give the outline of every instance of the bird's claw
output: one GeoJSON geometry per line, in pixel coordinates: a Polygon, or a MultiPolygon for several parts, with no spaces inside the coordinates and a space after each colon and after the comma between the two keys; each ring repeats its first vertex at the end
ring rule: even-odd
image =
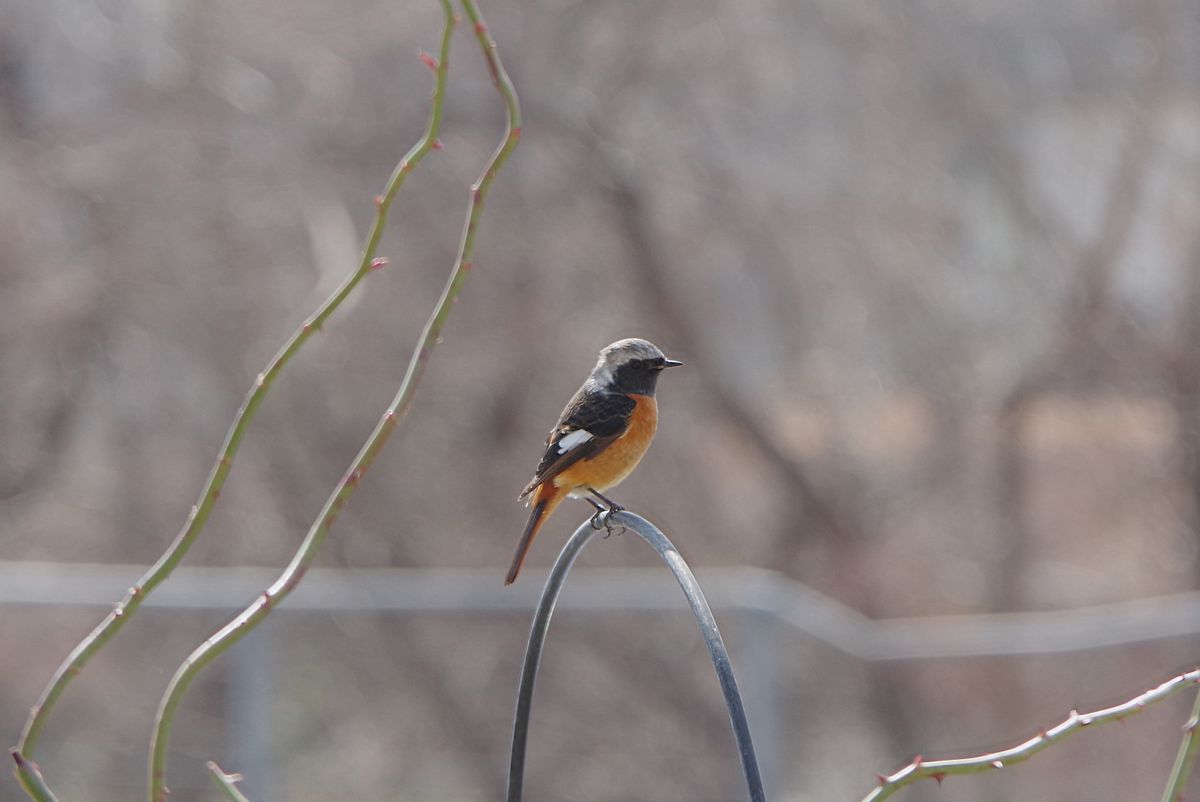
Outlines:
{"type": "MultiPolygon", "coordinates": [[[[594,507],[595,511],[590,520],[592,528],[597,531],[602,527],[606,530],[605,539],[612,535],[617,527],[613,525],[610,519],[613,514],[624,511],[624,507],[612,501],[595,490],[589,487],[590,492],[595,498],[584,497],[586,501],[594,507]]],[[[626,531],[626,527],[619,525],[618,535],[626,531]]]]}
{"type": "Polygon", "coordinates": [[[616,505],[610,508],[598,508],[591,518],[590,523],[593,529],[598,531],[602,528],[606,530],[604,537],[605,540],[614,533],[618,535],[622,534],[626,531],[626,527],[622,525],[615,525],[610,521],[612,514],[625,510],[624,508],[616,505]]]}
{"type": "Polygon", "coordinates": [[[627,529],[624,525],[619,525],[613,526],[606,518],[605,523],[606,533],[602,539],[606,539],[612,535],[615,534],[619,536],[623,534],[627,529]]]}

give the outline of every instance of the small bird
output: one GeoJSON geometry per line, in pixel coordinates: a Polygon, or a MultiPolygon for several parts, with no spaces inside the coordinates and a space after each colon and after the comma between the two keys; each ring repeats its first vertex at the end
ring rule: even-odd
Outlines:
{"type": "Polygon", "coordinates": [[[656,432],[658,416],[655,388],[661,370],[684,364],[667,358],[659,348],[642,338],[619,340],[602,349],[594,369],[564,409],[546,441],[546,451],[533,477],[517,498],[532,505],[532,510],[504,584],[512,585],[541,526],[565,497],[585,498],[599,513],[624,509],[601,494],[627,477],[641,460],[656,432]]]}

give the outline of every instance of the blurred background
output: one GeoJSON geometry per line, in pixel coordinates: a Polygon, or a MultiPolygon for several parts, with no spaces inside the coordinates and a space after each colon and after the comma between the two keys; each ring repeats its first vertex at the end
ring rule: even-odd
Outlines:
{"type": "MultiPolygon", "coordinates": [[[[322,567],[486,568],[498,589],[527,513],[514,499],[538,461],[545,433],[606,342],[643,335],[688,364],[662,381],[659,440],[616,498],[663,527],[704,580],[731,566],[770,568],[874,618],[1059,610],[1194,591],[1200,583],[1200,13],[1196,2],[968,2],[537,0],[484,6],[526,111],[523,140],[489,200],[473,272],[406,421],[338,523],[319,560],[322,567]]],[[[0,560],[128,565],[128,584],[161,553],[186,517],[245,391],[281,343],[355,265],[377,191],[424,126],[431,81],[415,51],[436,51],[441,15],[436,2],[0,0],[0,560]]],[[[501,798],[528,610],[454,615],[298,614],[268,621],[271,800],[481,800],[501,798]]],[[[389,258],[287,369],[251,428],[219,505],[187,565],[281,567],[392,395],[455,253],[468,188],[501,133],[504,115],[472,36],[455,37],[443,140],[400,193],[381,252],[389,258]]],[[[1079,709],[1115,703],[1197,662],[1197,636],[1066,654],[868,663],[783,627],[770,632],[771,670],[763,670],[761,620],[717,611],[746,694],[770,701],[775,800],[855,800],[915,754],[948,757],[1017,741],[1079,709]]],[[[682,612],[557,616],[539,682],[526,799],[706,801],[745,798],[724,710],[696,624],[682,612]]],[[[181,659],[228,614],[147,609],[71,686],[36,755],[64,801],[140,799],[148,734],[159,696],[181,659]]],[[[1091,730],[1014,770],[906,790],[905,800],[1158,799],[1191,701],[1183,693],[1125,724],[1091,730]]],[[[0,611],[0,721],[10,744],[52,669],[101,614],[96,608],[9,605],[0,611]]],[[[244,769],[228,704],[238,661],[229,656],[200,677],[178,721],[170,773],[174,800],[213,799],[203,761],[244,769]]],[[[567,534],[591,509],[566,505],[542,533],[515,593],[532,594],[567,534]]],[[[635,537],[592,544],[580,568],[651,567],[658,561],[635,537]]],[[[22,798],[5,771],[0,799],[22,798]]]]}

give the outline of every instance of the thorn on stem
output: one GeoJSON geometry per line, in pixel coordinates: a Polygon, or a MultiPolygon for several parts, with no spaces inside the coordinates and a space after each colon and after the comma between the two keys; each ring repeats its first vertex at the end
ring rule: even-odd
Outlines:
{"type": "Polygon", "coordinates": [[[445,148],[440,138],[435,138],[430,146],[433,150],[437,151],[441,151],[445,148]]]}
{"type": "Polygon", "coordinates": [[[440,66],[437,58],[422,49],[418,49],[417,54],[424,65],[432,72],[436,74],[440,66]]]}
{"type": "Polygon", "coordinates": [[[485,35],[487,32],[487,28],[485,24],[481,21],[475,23],[474,29],[477,35],[485,35]]]}
{"type": "Polygon", "coordinates": [[[1004,767],[1004,763],[1000,760],[996,760],[991,763],[992,768],[1000,769],[1004,767]]]}
{"type": "Polygon", "coordinates": [[[385,200],[383,195],[376,195],[373,200],[374,203],[378,210],[380,208],[384,205],[385,200]]]}
{"type": "Polygon", "coordinates": [[[943,781],[947,776],[945,772],[938,772],[931,775],[932,779],[934,779],[940,787],[943,781]]]}
{"type": "Polygon", "coordinates": [[[375,271],[379,270],[387,266],[389,262],[386,257],[375,257],[371,262],[369,268],[370,270],[375,271]]]}
{"type": "Polygon", "coordinates": [[[877,779],[878,785],[883,786],[887,784],[888,780],[886,776],[879,774],[874,775],[877,779]]]}
{"type": "Polygon", "coordinates": [[[512,131],[511,137],[515,140],[521,139],[522,131],[521,127],[515,127],[512,131]]]}
{"type": "Polygon", "coordinates": [[[259,373],[256,377],[256,386],[260,388],[264,386],[266,382],[266,378],[264,373],[259,373]]]}
{"type": "Polygon", "coordinates": [[[244,775],[238,772],[230,773],[226,772],[214,761],[209,760],[206,764],[209,771],[219,776],[226,781],[235,784],[244,781],[244,775]]]}
{"type": "Polygon", "coordinates": [[[919,754],[914,757],[912,762],[912,766],[916,769],[922,765],[923,760],[923,756],[919,754]]]}

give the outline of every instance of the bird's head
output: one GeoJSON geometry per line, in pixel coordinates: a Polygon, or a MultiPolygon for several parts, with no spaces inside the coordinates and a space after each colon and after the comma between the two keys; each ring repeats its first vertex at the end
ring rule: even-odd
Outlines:
{"type": "Polygon", "coordinates": [[[644,339],[632,338],[617,341],[602,349],[591,377],[602,386],[621,392],[642,395],[653,395],[658,377],[662,370],[681,365],[679,361],[668,359],[658,347],[644,339]]]}

